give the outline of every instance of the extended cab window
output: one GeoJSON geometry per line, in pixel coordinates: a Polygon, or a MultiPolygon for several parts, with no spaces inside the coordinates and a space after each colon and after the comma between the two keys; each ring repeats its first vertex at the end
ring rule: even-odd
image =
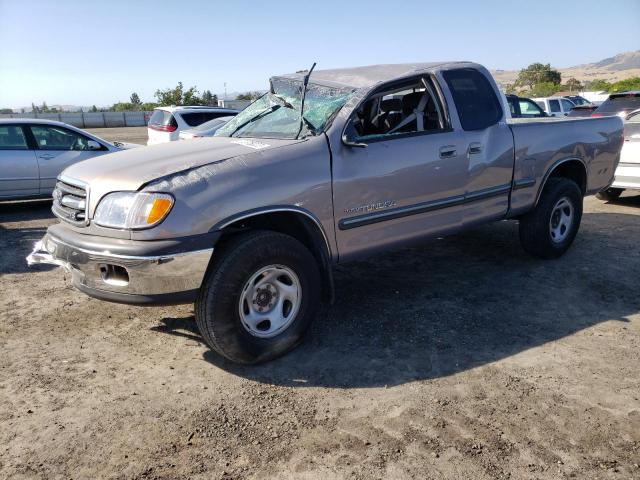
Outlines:
{"type": "Polygon", "coordinates": [[[463,130],[477,130],[484,129],[497,123],[503,114],[500,102],[493,87],[485,76],[477,70],[468,68],[444,71],[443,75],[452,94],[463,130]]]}
{"type": "Polygon", "coordinates": [[[0,150],[27,150],[28,148],[27,142],[21,127],[16,125],[0,125],[0,150]]]}
{"type": "Polygon", "coordinates": [[[350,135],[360,140],[384,139],[403,134],[425,132],[434,132],[444,130],[446,125],[442,106],[437,96],[432,81],[427,78],[420,78],[374,93],[356,110],[349,125],[350,135]]]}
{"type": "Polygon", "coordinates": [[[549,104],[550,112],[555,113],[557,113],[561,111],[560,109],[560,105],[558,100],[549,100],[549,104]]]}

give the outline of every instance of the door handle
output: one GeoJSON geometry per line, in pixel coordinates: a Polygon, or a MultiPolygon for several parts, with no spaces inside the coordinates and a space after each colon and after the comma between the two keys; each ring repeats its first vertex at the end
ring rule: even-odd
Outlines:
{"type": "Polygon", "coordinates": [[[456,149],[455,145],[448,145],[446,146],[441,146],[439,150],[439,154],[440,158],[451,158],[456,156],[456,149]]]}
{"type": "Polygon", "coordinates": [[[482,152],[482,144],[477,142],[476,142],[469,144],[468,152],[470,155],[473,154],[478,154],[482,152]]]}
{"type": "Polygon", "coordinates": [[[54,158],[54,155],[50,154],[42,154],[38,156],[38,158],[45,159],[49,159],[54,158]]]}

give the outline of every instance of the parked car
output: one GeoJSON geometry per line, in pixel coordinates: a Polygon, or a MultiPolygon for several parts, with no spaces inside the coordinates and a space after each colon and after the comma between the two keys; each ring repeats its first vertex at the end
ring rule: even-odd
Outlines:
{"type": "Polygon", "coordinates": [[[548,116],[540,107],[540,106],[530,99],[511,94],[507,94],[506,97],[510,110],[512,118],[525,118],[548,117],[548,116]]]}
{"type": "Polygon", "coordinates": [[[593,117],[598,117],[610,115],[617,115],[624,118],[627,114],[639,108],[640,108],[640,91],[627,91],[629,92],[616,93],[609,95],[608,99],[603,102],[592,114],[593,117]]]}
{"type": "Polygon", "coordinates": [[[196,138],[213,136],[217,130],[223,126],[227,122],[234,117],[232,116],[224,116],[226,117],[221,117],[211,120],[191,129],[181,131],[179,135],[179,140],[186,140],[196,138]]]}
{"type": "Polygon", "coordinates": [[[562,97],[569,100],[576,106],[593,106],[594,104],[585,98],[579,95],[566,95],[562,97]]]}
{"type": "Polygon", "coordinates": [[[65,168],[80,161],[131,148],[139,145],[117,142],[109,142],[73,126],[60,122],[41,119],[31,119],[11,118],[9,119],[0,119],[0,200],[27,198],[50,197],[54,189],[57,177],[65,168]]]}
{"type": "Polygon", "coordinates": [[[589,105],[578,105],[572,108],[567,117],[587,117],[591,116],[594,111],[598,108],[594,103],[589,105]]]}
{"type": "Polygon", "coordinates": [[[487,69],[475,63],[463,62],[390,65],[296,73],[271,78],[271,89],[209,138],[117,153],[107,161],[94,160],[69,167],[60,178],[55,205],[75,205],[70,212],[55,210],[61,222],[53,224],[28,258],[28,262],[61,265],[71,273],[72,284],[90,296],[110,301],[137,304],[195,303],[195,318],[203,338],[210,347],[233,362],[254,363],[274,358],[298,346],[318,309],[321,298],[333,298],[332,266],[495,221],[518,218],[521,244],[528,253],[545,259],[560,257],[572,244],[580,225],[584,195],[593,195],[611,184],[622,146],[623,128],[620,117],[574,119],[508,118],[508,108],[487,69]]]}
{"type": "Polygon", "coordinates": [[[195,127],[213,119],[222,117],[236,115],[239,110],[217,107],[191,106],[172,106],[170,107],[159,107],[155,108],[148,122],[148,138],[147,145],[152,145],[174,141],[178,140],[181,131],[195,127]]]}
{"type": "Polygon", "coordinates": [[[622,148],[620,162],[615,172],[615,178],[613,183],[610,188],[596,195],[602,200],[609,201],[617,199],[622,193],[626,189],[640,190],[640,108],[626,115],[624,125],[624,144],[622,148]]]}
{"type": "Polygon", "coordinates": [[[563,97],[545,97],[543,98],[535,98],[533,99],[538,105],[542,109],[550,116],[567,116],[574,107],[574,103],[567,99],[563,97]]]}

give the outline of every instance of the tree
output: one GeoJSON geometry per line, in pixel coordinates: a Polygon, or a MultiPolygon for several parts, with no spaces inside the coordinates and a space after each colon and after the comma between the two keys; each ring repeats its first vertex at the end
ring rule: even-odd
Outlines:
{"type": "Polygon", "coordinates": [[[527,92],[528,96],[533,97],[545,97],[550,96],[557,92],[562,88],[559,83],[547,82],[542,82],[534,85],[532,89],[527,92]]]}
{"type": "Polygon", "coordinates": [[[205,90],[202,94],[201,99],[203,105],[212,106],[217,106],[218,104],[218,97],[209,90],[205,90]]]}
{"type": "Polygon", "coordinates": [[[89,111],[92,112],[98,112],[98,110],[95,104],[94,104],[89,111]]]}
{"type": "Polygon", "coordinates": [[[140,108],[143,111],[151,111],[155,108],[159,106],[157,103],[151,102],[146,102],[142,104],[140,108]]]}
{"type": "Polygon", "coordinates": [[[32,102],[31,106],[32,110],[31,109],[32,113],[40,113],[39,108],[32,102]]]}
{"type": "Polygon", "coordinates": [[[182,82],[178,82],[177,86],[172,89],[171,88],[163,90],[157,90],[154,95],[158,99],[158,103],[163,106],[175,105],[178,106],[182,105],[186,106],[193,105],[198,105],[202,104],[202,100],[198,95],[197,87],[193,86],[186,90],[185,91],[182,82]]]}
{"type": "Polygon", "coordinates": [[[250,91],[237,95],[236,100],[247,100],[252,101],[262,96],[262,92],[258,91],[250,91]]]}
{"type": "Polygon", "coordinates": [[[582,88],[582,83],[573,77],[567,80],[565,85],[569,90],[571,92],[576,91],[580,91],[582,88]]]}
{"type": "Polygon", "coordinates": [[[531,90],[537,84],[546,83],[561,84],[561,73],[551,68],[550,64],[533,63],[519,72],[516,84],[523,87],[527,87],[531,90]]]}
{"type": "Polygon", "coordinates": [[[113,105],[110,110],[113,111],[118,112],[133,111],[136,109],[136,105],[132,103],[128,102],[118,102],[113,105]]]}
{"type": "Polygon", "coordinates": [[[610,92],[615,93],[634,90],[640,90],[640,77],[632,77],[627,79],[616,82],[612,84],[609,90],[610,92]]]}
{"type": "Polygon", "coordinates": [[[133,92],[130,97],[130,103],[134,105],[141,105],[142,103],[137,93],[135,92],[133,92]]]}
{"type": "Polygon", "coordinates": [[[611,88],[611,84],[608,82],[604,80],[598,79],[592,81],[587,84],[586,88],[591,91],[607,91],[611,88]]]}
{"type": "Polygon", "coordinates": [[[9,108],[0,108],[0,114],[9,114],[13,113],[13,109],[9,108]]]}

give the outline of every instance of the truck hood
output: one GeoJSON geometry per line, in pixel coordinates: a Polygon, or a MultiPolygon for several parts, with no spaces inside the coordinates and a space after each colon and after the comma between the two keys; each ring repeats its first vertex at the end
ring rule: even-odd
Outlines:
{"type": "Polygon", "coordinates": [[[179,141],[125,150],[97,157],[71,165],[61,175],[68,179],[80,181],[89,185],[89,215],[93,212],[97,203],[105,194],[115,191],[136,191],[149,182],[176,173],[212,163],[221,162],[235,157],[253,154],[298,143],[304,140],[259,139],[220,137],[213,137],[184,141],[179,141]]]}

